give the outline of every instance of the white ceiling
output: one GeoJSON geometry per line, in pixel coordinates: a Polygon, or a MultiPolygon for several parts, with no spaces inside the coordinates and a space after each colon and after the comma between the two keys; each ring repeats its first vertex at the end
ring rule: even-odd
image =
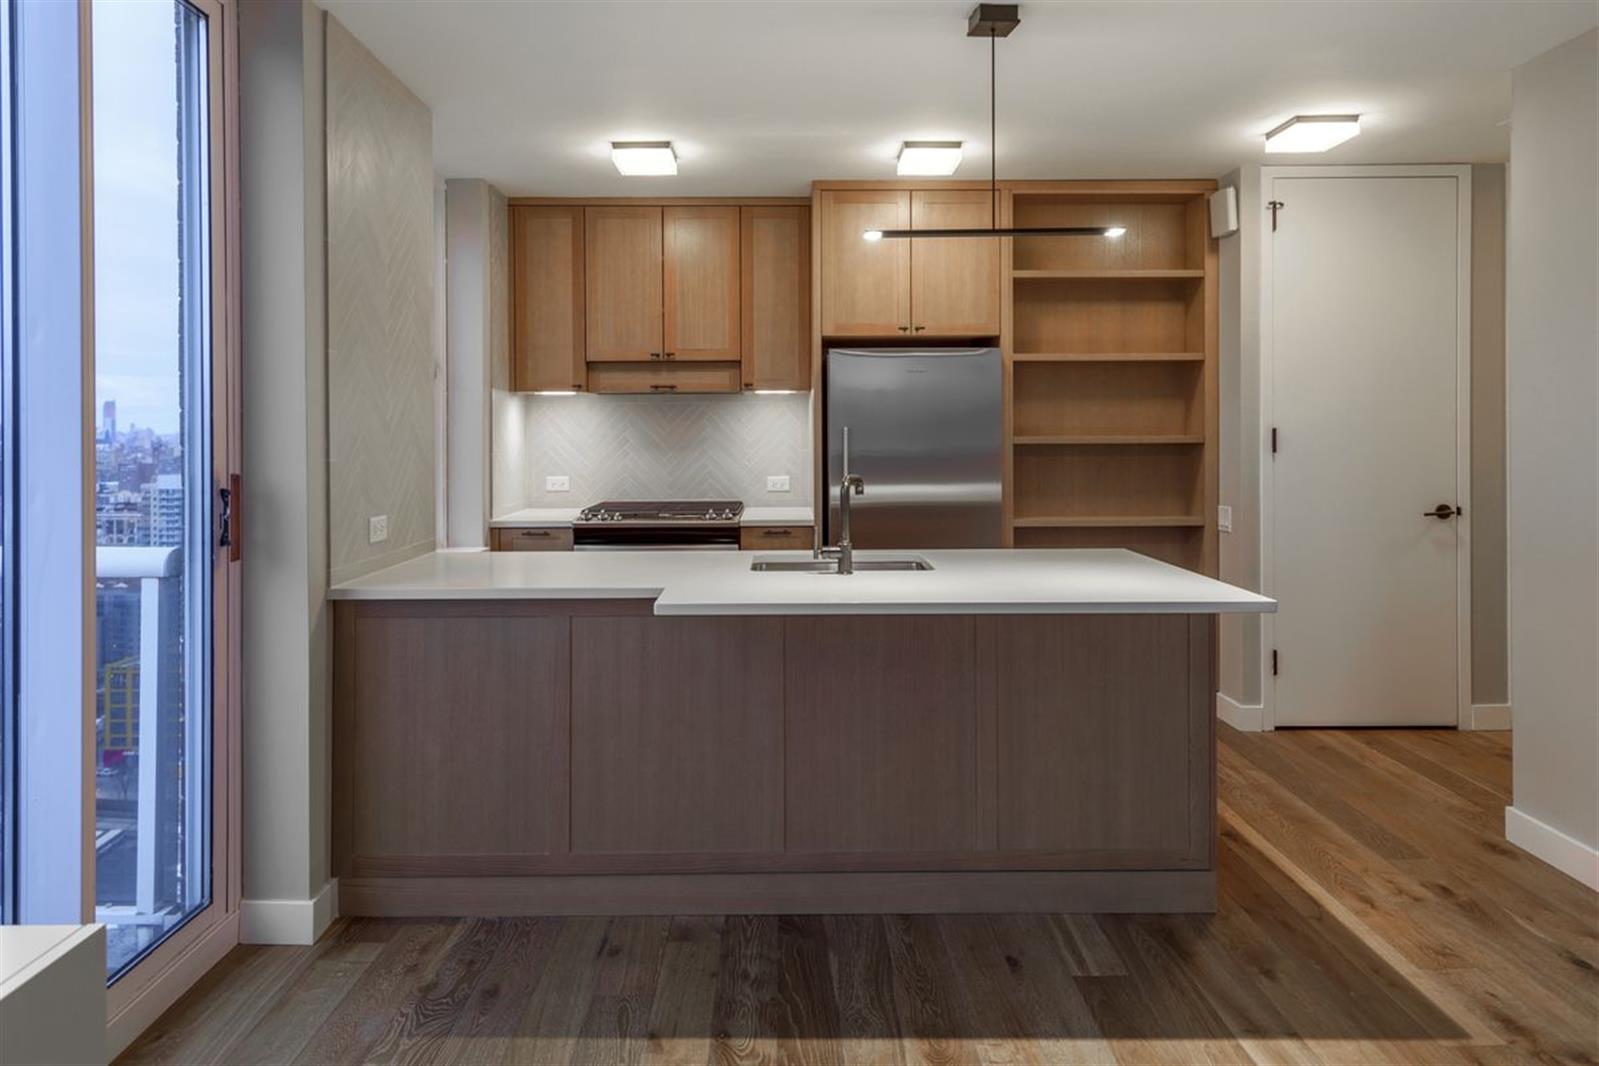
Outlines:
{"type": "MultiPolygon", "coordinates": [[[[509,195],[804,195],[812,178],[892,178],[896,146],[904,139],[961,139],[968,143],[960,178],[988,177],[988,42],[964,36],[971,0],[534,3],[502,0],[323,0],[323,4],[434,110],[436,167],[443,177],[486,177],[509,195]],[[608,161],[608,140],[671,139],[679,149],[680,173],[676,178],[621,178],[608,161]]],[[[1000,177],[1214,177],[1246,162],[1475,162],[1503,160],[1508,153],[1509,69],[1599,23],[1596,0],[1280,0],[1274,2],[1024,2],[1017,33],[998,42],[1000,177]],[[1259,135],[1294,113],[1361,112],[1362,136],[1321,156],[1266,156],[1259,135]]]]}

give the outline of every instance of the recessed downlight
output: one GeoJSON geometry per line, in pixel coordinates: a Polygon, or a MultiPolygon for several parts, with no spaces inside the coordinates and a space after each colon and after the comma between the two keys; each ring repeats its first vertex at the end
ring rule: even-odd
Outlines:
{"type": "Polygon", "coordinates": [[[611,154],[613,162],[619,172],[625,176],[672,176],[677,174],[677,159],[671,141],[630,141],[626,142],[611,142],[611,154]]]}
{"type": "Polygon", "coordinates": [[[1341,115],[1296,115],[1265,135],[1265,151],[1269,153],[1314,153],[1326,151],[1358,135],[1360,131],[1360,116],[1356,114],[1341,115]]]}
{"type": "Polygon", "coordinates": [[[954,174],[962,161],[962,141],[905,141],[902,145],[898,155],[897,172],[899,176],[946,176],[954,174]]]}

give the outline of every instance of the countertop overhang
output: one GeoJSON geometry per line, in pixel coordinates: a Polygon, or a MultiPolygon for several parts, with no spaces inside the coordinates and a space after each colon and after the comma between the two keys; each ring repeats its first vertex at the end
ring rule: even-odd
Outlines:
{"type": "Polygon", "coordinates": [[[932,564],[933,570],[920,572],[858,572],[851,575],[755,572],[749,568],[754,557],[809,558],[807,552],[681,551],[657,552],[433,552],[333,587],[329,598],[343,601],[648,599],[657,615],[1073,614],[1078,613],[1201,614],[1275,612],[1275,600],[1124,549],[969,549],[857,553],[857,559],[915,554],[932,564]]]}

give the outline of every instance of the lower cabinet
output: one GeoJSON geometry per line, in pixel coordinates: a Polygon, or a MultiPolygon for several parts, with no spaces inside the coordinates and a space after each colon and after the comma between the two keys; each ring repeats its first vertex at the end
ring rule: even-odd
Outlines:
{"type": "Polygon", "coordinates": [[[602,891],[612,913],[696,913],[698,907],[846,907],[928,909],[917,884],[959,909],[1095,908],[1206,909],[1214,905],[1213,619],[1182,615],[657,617],[649,601],[339,602],[335,610],[334,871],[348,882],[353,913],[582,913],[586,891],[602,891]]]}

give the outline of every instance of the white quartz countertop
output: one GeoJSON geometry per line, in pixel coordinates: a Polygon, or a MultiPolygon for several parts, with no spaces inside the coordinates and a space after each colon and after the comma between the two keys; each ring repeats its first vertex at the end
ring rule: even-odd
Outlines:
{"type": "Polygon", "coordinates": [[[858,572],[850,575],[754,572],[749,567],[755,557],[809,559],[808,552],[763,553],[715,551],[431,553],[333,587],[329,596],[335,600],[652,599],[656,615],[948,614],[1081,613],[1260,613],[1276,611],[1276,601],[1124,549],[859,551],[855,558],[916,555],[932,564],[933,570],[918,572],[858,572]]]}
{"type": "MultiPolygon", "coordinates": [[[[496,528],[542,528],[571,526],[576,519],[580,508],[525,508],[491,519],[490,526],[496,528]]],[[[810,525],[813,520],[813,511],[809,506],[777,507],[747,507],[742,514],[740,525],[747,526],[793,524],[810,525]]]]}

